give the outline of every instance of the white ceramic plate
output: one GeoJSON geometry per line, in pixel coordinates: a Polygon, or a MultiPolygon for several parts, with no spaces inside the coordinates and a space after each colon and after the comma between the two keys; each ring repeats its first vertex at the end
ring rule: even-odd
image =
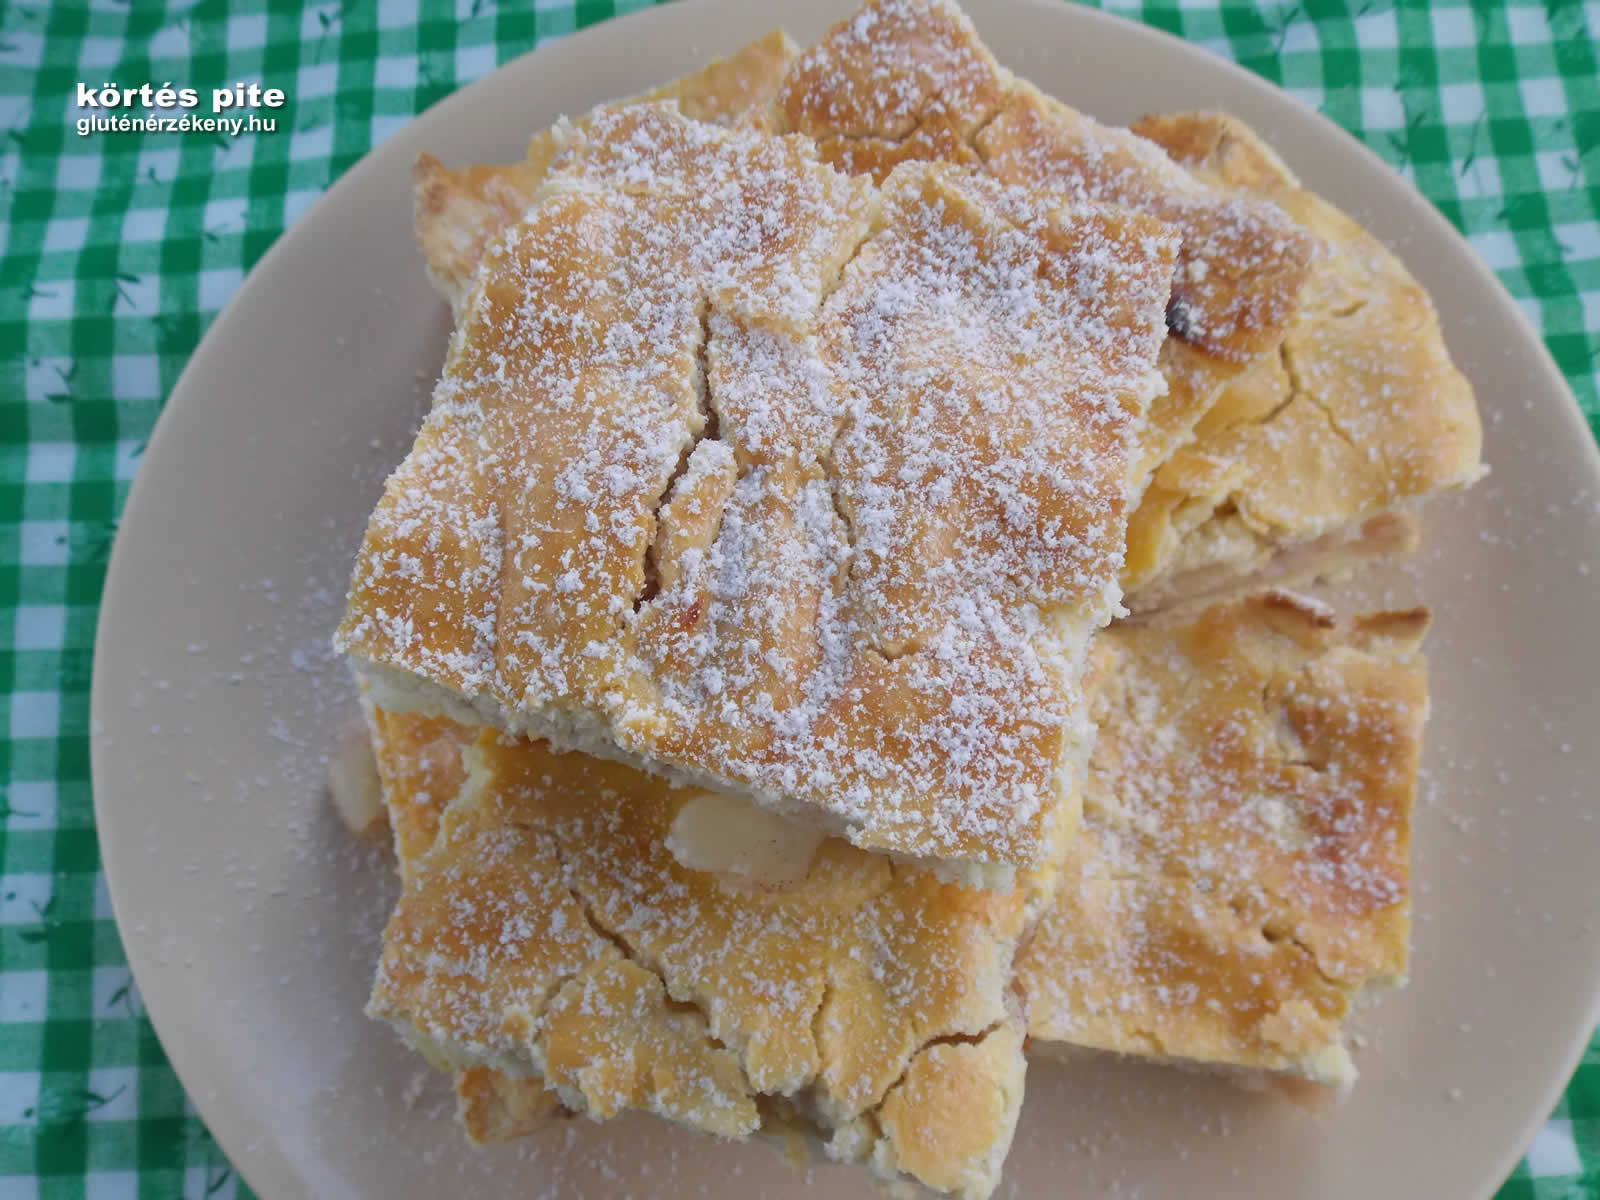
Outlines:
{"type": "MultiPolygon", "coordinates": [[[[866,1177],[836,1166],[796,1175],[766,1148],[722,1146],[639,1116],[602,1126],[580,1120],[516,1146],[472,1151],[453,1127],[449,1094],[392,1035],[360,1014],[393,884],[384,853],[354,844],[325,808],[321,765],[333,728],[350,709],[348,682],[327,647],[363,523],[387,470],[403,456],[441,360],[448,319],[411,250],[409,163],[424,147],[455,163],[516,159],[534,127],[679,74],[780,22],[806,42],[847,6],[702,0],[613,21],[514,62],[435,107],[360,163],[272,249],[204,340],[167,405],[128,503],[107,581],[95,657],[93,770],[97,820],[115,908],[145,1002],[167,1052],[217,1139],[264,1198],[723,1193],[870,1195],[866,1177]]],[[[1077,106],[1116,122],[1156,109],[1225,108],[1253,123],[1309,183],[1393,244],[1438,299],[1448,339],[1483,403],[1491,480],[1430,510],[1425,551],[1413,567],[1363,583],[1366,600],[1432,601],[1433,716],[1417,834],[1414,982],[1366,1015],[1361,1083],[1344,1106],[1318,1116],[1203,1078],[1134,1064],[1036,1065],[1004,1187],[1017,1195],[1468,1196],[1492,1190],[1548,1111],[1592,1028],[1600,982],[1600,823],[1591,822],[1592,781],[1600,776],[1600,464],[1575,406],[1539,342],[1489,272],[1423,200],[1347,136],[1261,81],[1168,37],[1070,5],[1000,0],[972,6],[982,33],[1002,61],[1077,106]]]]}

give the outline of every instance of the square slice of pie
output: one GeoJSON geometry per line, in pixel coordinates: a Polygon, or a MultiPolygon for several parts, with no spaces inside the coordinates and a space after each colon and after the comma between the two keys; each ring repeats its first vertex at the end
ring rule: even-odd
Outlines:
{"type": "Polygon", "coordinates": [[[492,245],[461,310],[431,414],[372,516],[337,639],[382,708],[440,713],[634,764],[676,781],[745,797],[864,846],[995,886],[1053,859],[1071,831],[1090,731],[1077,685],[1089,636],[1116,612],[1134,441],[1153,393],[1177,244],[1163,222],[1113,207],[1055,208],[1048,195],[942,164],[906,163],[879,186],[820,164],[807,140],[690,121],[667,105],[636,105],[598,115],[553,164],[542,201],[492,245]]]}
{"type": "Polygon", "coordinates": [[[1023,1018],[1008,991],[1012,958],[1026,921],[1022,895],[961,888],[833,839],[812,843],[790,878],[745,883],[681,866],[669,848],[676,830],[708,797],[618,764],[436,719],[374,711],[374,744],[400,851],[405,889],[387,929],[370,1007],[438,1067],[455,1070],[463,1122],[476,1141],[501,1140],[535,1130],[566,1110],[600,1119],[638,1109],[723,1138],[759,1137],[957,1195],[983,1197],[995,1186],[1014,1128],[1023,1091],[1023,1018]]]}
{"type": "Polygon", "coordinates": [[[1125,130],[1108,128],[1013,76],[995,62],[962,12],[947,0],[873,0],[796,60],[768,111],[772,126],[813,136],[824,159],[874,177],[909,159],[964,162],[1006,181],[1052,189],[1064,197],[1114,202],[1160,216],[1184,237],[1160,362],[1168,393],[1154,402],[1140,442],[1139,466],[1154,477],[1130,524],[1123,584],[1131,609],[1149,611],[1276,583],[1321,579],[1416,547],[1419,503],[1481,477],[1479,420],[1470,387],[1450,360],[1430,301],[1394,255],[1337,210],[1302,189],[1281,161],[1240,121],[1213,113],[1150,117],[1125,130]]]}
{"type": "Polygon", "coordinates": [[[1332,1085],[1348,1085],[1355,1073],[1346,1045],[1346,1018],[1361,998],[1404,979],[1410,911],[1410,831],[1428,689],[1419,645],[1428,621],[1426,610],[1369,614],[1341,628],[1322,607],[1281,591],[1209,607],[1199,615],[1120,624],[1097,639],[1090,683],[1100,730],[1085,794],[1083,824],[1050,907],[1018,954],[1017,979],[1028,1005],[1031,1046],[1047,1050],[1084,1048],[1252,1074],[1278,1073],[1332,1085]]]}

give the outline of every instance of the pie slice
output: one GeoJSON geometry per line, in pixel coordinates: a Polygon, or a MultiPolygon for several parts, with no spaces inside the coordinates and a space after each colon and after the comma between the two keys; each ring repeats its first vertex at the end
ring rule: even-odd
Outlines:
{"type": "Polygon", "coordinates": [[[463,1117],[476,1140],[497,1140],[532,1131],[565,1109],[603,1119],[630,1110],[645,1110],[719,1137],[766,1137],[962,1196],[986,1196],[998,1178],[1021,1102],[1023,1021],[1007,992],[1014,950],[1025,923],[1023,896],[965,889],[830,838],[794,882],[781,888],[740,888],[680,865],[666,847],[676,818],[700,796],[624,766],[422,716],[374,713],[375,744],[403,860],[404,891],[387,930],[370,1012],[390,1022],[436,1066],[457,1070],[463,1117]],[[424,811],[436,828],[426,846],[424,811]]]}
{"type": "MultiPolygon", "coordinates": [[[[430,282],[453,307],[459,306],[483,252],[496,235],[522,217],[565,142],[588,121],[584,117],[575,123],[561,122],[532,136],[524,162],[448,168],[430,154],[420,154],[415,165],[415,235],[430,282]]],[[[631,103],[674,100],[686,117],[724,124],[769,101],[799,50],[783,30],[773,30],[724,58],[713,60],[701,69],[635,98],[631,103]]]]}
{"type": "Polygon", "coordinates": [[[1275,353],[1262,357],[1228,385],[1196,427],[1196,438],[1161,467],[1130,523],[1126,587],[1131,609],[1145,611],[1234,589],[1246,581],[1289,581],[1333,574],[1375,557],[1411,548],[1415,541],[1414,511],[1423,499],[1481,478],[1481,429],[1472,387],[1452,363],[1430,298],[1394,255],[1350,218],[1304,189],[1280,159],[1244,123],[1215,113],[1146,117],[1133,128],[1164,147],[1202,182],[1277,205],[1327,247],[1313,265],[1297,314],[1275,353]]]}
{"type": "Polygon", "coordinates": [[[1152,394],[1177,243],[1160,221],[1105,206],[1055,210],[1040,195],[941,164],[905,164],[878,187],[818,163],[809,142],[687,120],[669,106],[639,105],[599,114],[554,164],[543,202],[492,245],[462,308],[431,413],[371,519],[337,640],[384,709],[448,714],[630,763],[678,781],[748,798],[868,848],[943,867],[969,882],[1006,885],[1016,870],[1051,862],[1070,833],[1090,731],[1077,685],[1089,636],[1116,611],[1133,439],[1152,394]]]}
{"type": "Polygon", "coordinates": [[[1410,828],[1428,689],[1419,645],[1429,620],[1425,610],[1371,614],[1341,629],[1322,607],[1281,591],[1209,607],[1200,616],[1118,624],[1097,639],[1090,683],[1100,730],[1085,794],[1083,822],[1052,904],[1018,954],[1016,979],[1028,1002],[1030,1045],[1051,1050],[1086,1048],[1244,1072],[1276,1072],[1339,1086],[1356,1074],[1345,1045],[1345,1021],[1355,1001],[1402,980],[1408,958],[1410,828]]]}
{"type": "Polygon", "coordinates": [[[1066,203],[1113,203],[1157,216],[1180,232],[1182,242],[1160,362],[1168,389],[1153,405],[1140,439],[1134,472],[1141,481],[1183,441],[1226,383],[1260,355],[1273,352],[1293,317],[1318,242],[1272,204],[1233,189],[1215,189],[1172,162],[1159,147],[1128,130],[1108,127],[1046,96],[998,65],[960,9],[945,0],[870,0],[856,15],[840,23],[797,59],[768,112],[772,128],[805,134],[817,143],[821,157],[847,171],[880,179],[902,162],[924,160],[967,164],[1005,182],[1046,189],[1066,203]]]}

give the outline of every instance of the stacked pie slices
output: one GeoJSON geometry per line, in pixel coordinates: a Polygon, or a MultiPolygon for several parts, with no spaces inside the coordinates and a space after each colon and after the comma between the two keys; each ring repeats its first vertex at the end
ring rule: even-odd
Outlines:
{"type": "Polygon", "coordinates": [[[1110,129],[998,66],[962,12],[936,0],[878,0],[803,53],[775,33],[679,82],[534,135],[524,163],[452,169],[425,155],[417,165],[417,242],[456,323],[430,414],[370,520],[336,642],[357,671],[404,889],[385,935],[370,1010],[456,1080],[464,1126],[480,1142],[519,1136],[560,1115],[646,1110],[722,1138],[754,1137],[966,1197],[993,1191],[1022,1105],[1025,1045],[1037,1053],[1114,1052],[1341,1088],[1355,1077],[1343,1030],[1355,1002],[1405,976],[1410,818],[1426,706],[1422,609],[1339,620],[1319,602],[1284,591],[1414,546],[1419,502],[1480,475],[1478,416],[1424,293],[1383,246],[1299,184],[1252,131],[1226,116],[1183,114],[1110,129]]]}

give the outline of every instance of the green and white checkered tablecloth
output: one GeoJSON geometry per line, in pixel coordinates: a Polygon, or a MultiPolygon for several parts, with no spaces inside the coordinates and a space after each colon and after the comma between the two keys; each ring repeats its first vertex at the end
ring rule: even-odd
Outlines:
{"type": "MultiPolygon", "coordinates": [[[[121,505],[160,407],[206,327],[273,240],[370,147],[457,86],[544,41],[637,5],[609,0],[356,4],[19,0],[0,4],[0,715],[0,1197],[212,1197],[248,1193],[186,1099],[145,1018],[117,936],[99,867],[90,796],[88,702],[96,608],[121,505]],[[78,82],[218,87],[242,78],[286,93],[274,136],[114,132],[80,137],[72,125],[78,82]]],[[[1418,3],[1413,0],[1109,0],[1109,7],[1232,58],[1319,108],[1405,173],[1473,242],[1543,334],[1595,428],[1600,431],[1600,5],[1574,0],[1418,3]]],[[[1502,1197],[1600,1196],[1600,1040],[1596,1043],[1502,1197]]]]}

